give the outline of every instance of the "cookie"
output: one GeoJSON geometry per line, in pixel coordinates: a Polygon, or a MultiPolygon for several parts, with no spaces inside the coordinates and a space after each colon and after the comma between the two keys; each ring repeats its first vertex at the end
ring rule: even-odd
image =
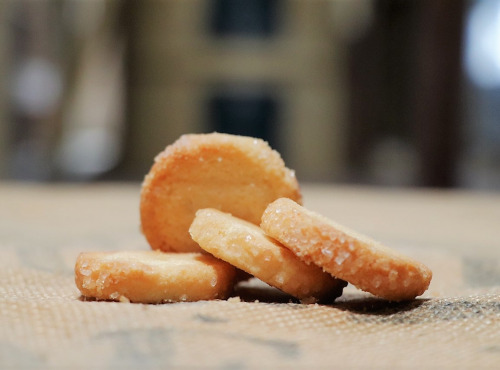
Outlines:
{"type": "Polygon", "coordinates": [[[235,272],[234,267],[209,255],[198,253],[165,253],[158,251],[123,251],[119,252],[92,252],[82,253],[78,256],[75,267],[75,283],[84,297],[91,297],[101,300],[117,300],[141,303],[153,303],[223,299],[227,298],[232,291],[235,272]]]}
{"type": "Polygon", "coordinates": [[[221,259],[247,272],[268,284],[306,302],[325,301],[332,301],[341,294],[346,283],[323,272],[320,268],[313,265],[307,265],[281,244],[265,235],[261,229],[255,225],[222,212],[215,209],[203,209],[198,211],[189,231],[192,237],[204,250],[221,259]]]}
{"type": "Polygon", "coordinates": [[[255,224],[259,224],[262,213],[269,203],[281,197],[288,197],[300,203],[301,197],[298,184],[293,171],[288,169],[278,153],[270,148],[266,142],[254,138],[216,133],[184,135],[155,158],[155,162],[142,185],[140,209],[142,231],[152,248],[158,250],[184,252],[200,251],[199,247],[191,238],[188,231],[196,211],[202,208],[215,208],[232,214],[255,224]]]}
{"type": "Polygon", "coordinates": [[[261,228],[270,236],[278,240],[295,254],[306,262],[315,264],[336,277],[351,283],[360,289],[389,300],[399,301],[412,299],[424,293],[431,281],[432,273],[426,266],[324,217],[308,210],[289,199],[282,198],[275,201],[268,206],[262,217],[261,228]]]}

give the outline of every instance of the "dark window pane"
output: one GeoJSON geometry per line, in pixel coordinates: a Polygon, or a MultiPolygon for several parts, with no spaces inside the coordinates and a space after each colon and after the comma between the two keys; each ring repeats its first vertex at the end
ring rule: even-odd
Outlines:
{"type": "Polygon", "coordinates": [[[270,36],[276,31],[277,9],[278,0],[212,0],[212,31],[218,36],[239,36],[262,37],[270,36]]]}
{"type": "Polygon", "coordinates": [[[211,129],[219,132],[256,137],[262,138],[270,143],[271,146],[275,147],[274,133],[277,120],[278,103],[275,97],[270,94],[254,93],[256,94],[241,94],[219,93],[212,96],[209,100],[209,116],[211,129]]]}

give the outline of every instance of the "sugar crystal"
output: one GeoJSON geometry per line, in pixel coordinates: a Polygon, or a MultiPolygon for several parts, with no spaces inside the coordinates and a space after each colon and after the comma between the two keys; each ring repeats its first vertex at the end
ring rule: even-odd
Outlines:
{"type": "Polygon", "coordinates": [[[335,262],[339,265],[340,265],[351,255],[348,252],[342,251],[340,252],[339,252],[335,259],[335,262]]]}
{"type": "Polygon", "coordinates": [[[322,254],[329,258],[330,260],[333,256],[333,252],[329,249],[325,247],[321,249],[322,254]]]}

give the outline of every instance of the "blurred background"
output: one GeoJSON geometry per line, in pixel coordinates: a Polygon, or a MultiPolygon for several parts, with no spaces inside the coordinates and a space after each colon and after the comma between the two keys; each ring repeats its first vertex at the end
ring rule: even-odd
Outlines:
{"type": "Polygon", "coordinates": [[[294,168],[300,181],[312,181],[400,186],[455,187],[500,191],[500,0],[475,1],[341,0],[0,0],[0,179],[50,182],[141,180],[148,171],[156,154],[184,133],[220,131],[264,138],[283,155],[288,167],[294,168]]]}

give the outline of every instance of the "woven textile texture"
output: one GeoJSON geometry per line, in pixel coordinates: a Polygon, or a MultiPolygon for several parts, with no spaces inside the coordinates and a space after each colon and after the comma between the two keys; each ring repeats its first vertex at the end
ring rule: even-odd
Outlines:
{"type": "MultiPolygon", "coordinates": [[[[430,245],[441,237],[429,237],[428,245],[409,236],[406,241],[389,232],[385,234],[392,246],[426,263],[435,273],[430,289],[424,296],[409,302],[393,303],[372,297],[349,286],[342,297],[330,305],[302,305],[290,297],[255,280],[242,284],[229,301],[220,301],[151,305],[89,301],[82,298],[75,286],[72,269],[79,251],[95,250],[148,249],[138,227],[138,187],[21,187],[5,184],[0,190],[0,353],[0,368],[82,368],[103,369],[123,367],[145,368],[204,367],[230,369],[269,368],[498,368],[500,361],[500,252],[489,244],[489,240],[478,239],[479,248],[452,247],[443,242],[437,248],[430,245]]],[[[313,208],[326,207],[320,197],[346,195],[339,203],[328,200],[342,208],[354,193],[333,191],[327,194],[313,188],[304,192],[312,199],[313,208]]],[[[358,203],[353,195],[351,205],[366,217],[371,217],[358,203]]],[[[498,211],[485,207],[486,216],[498,211]]],[[[364,222],[359,222],[358,227],[369,229],[364,222]]],[[[470,238],[467,230],[461,238],[470,238]]],[[[377,212],[395,211],[383,208],[377,212]]],[[[399,225],[390,224],[387,230],[399,225]]],[[[446,213],[446,207],[437,212],[446,213]]]]}

